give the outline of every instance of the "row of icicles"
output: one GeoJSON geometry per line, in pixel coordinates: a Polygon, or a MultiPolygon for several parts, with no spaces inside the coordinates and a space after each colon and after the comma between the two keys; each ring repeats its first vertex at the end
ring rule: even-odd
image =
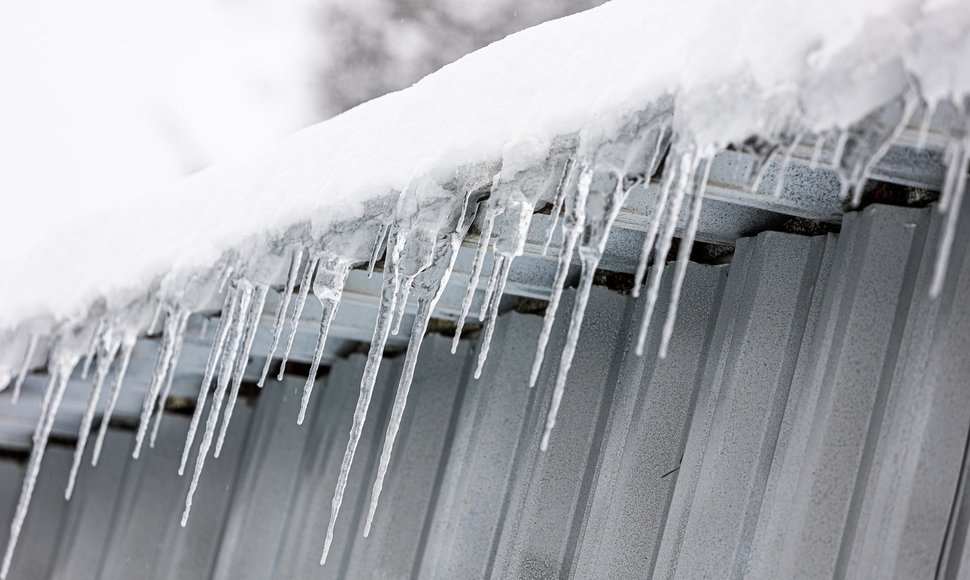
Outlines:
{"type": "MultiPolygon", "coordinates": [[[[640,115],[609,142],[592,147],[573,138],[562,140],[543,166],[510,177],[471,171],[443,187],[429,178],[416,180],[400,194],[390,224],[373,228],[377,241],[367,243],[368,276],[383,253],[383,282],[378,315],[361,383],[351,430],[335,490],[321,563],[326,563],[337,518],[389,334],[398,332],[409,295],[417,302],[417,309],[373,487],[363,535],[369,534],[407,399],[418,355],[431,315],[449,280],[460,246],[478,215],[481,233],[453,344],[454,353],[480,281],[489,245],[495,257],[478,318],[485,320],[474,378],[480,378],[513,259],[523,254],[533,212],[551,202],[553,219],[541,250],[546,254],[558,220],[562,238],[556,274],[528,384],[536,385],[574,255],[579,254],[581,274],[540,445],[547,450],[577,344],[590,289],[613,223],[632,190],[646,187],[662,167],[654,211],[647,227],[632,294],[638,296],[645,281],[646,303],[636,342],[636,354],[641,355],[652,322],[666,260],[685,204],[689,217],[677,252],[670,305],[662,327],[659,358],[666,354],[715,151],[698,149],[673,136],[670,109],[640,115]]],[[[180,523],[185,527],[203,466],[215,439],[214,458],[220,454],[270,287],[269,281],[252,282],[239,256],[226,262],[218,277],[192,277],[193,282],[226,295],[177,472],[184,474],[211,389],[212,397],[180,523]]],[[[69,379],[83,352],[82,379],[95,359],[92,391],[81,425],[65,497],[70,498],[99,401],[113,361],[118,359],[94,446],[91,465],[96,465],[138,333],[103,316],[88,343],[78,348],[78,335],[64,330],[50,350],[50,375],[0,576],[6,578],[57,412],[69,379]]],[[[346,232],[335,232],[314,244],[292,244],[277,257],[288,262],[285,287],[276,314],[271,346],[257,386],[263,386],[282,337],[293,292],[300,283],[278,374],[281,379],[310,288],[323,307],[320,329],[296,422],[304,421],[330,325],[339,306],[344,284],[351,269],[361,262],[359,244],[346,244],[346,232]]],[[[833,168],[843,179],[843,197],[858,204],[870,170],[922,110],[921,146],[933,113],[911,94],[900,98],[891,122],[870,120],[852,129],[815,137],[809,165],[833,168]]],[[[146,437],[153,448],[186,331],[192,301],[172,299],[159,303],[149,327],[163,326],[161,345],[137,429],[133,457],[138,459],[146,437]]],[[[945,151],[947,171],[938,210],[948,212],[932,285],[933,296],[940,292],[953,240],[970,158],[966,108],[949,105],[956,113],[945,151]]],[[[773,143],[753,139],[735,148],[759,157],[745,183],[756,191],[769,160],[780,160],[775,196],[782,194],[784,173],[806,134],[793,132],[773,143]]],[[[13,385],[13,402],[17,399],[41,337],[31,335],[20,372],[13,385]]]]}

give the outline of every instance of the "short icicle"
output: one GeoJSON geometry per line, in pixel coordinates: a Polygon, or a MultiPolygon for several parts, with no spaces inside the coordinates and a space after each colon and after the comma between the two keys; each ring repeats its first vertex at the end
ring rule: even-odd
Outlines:
{"type": "Polygon", "coordinates": [[[197,452],[195,468],[185,502],[185,506],[180,523],[182,527],[186,526],[191,509],[194,496],[213,437],[221,408],[232,373],[239,348],[246,320],[245,314],[249,308],[253,292],[252,285],[244,280],[238,280],[237,285],[238,305],[233,315],[230,335],[223,354],[220,369],[218,382],[209,412],[202,441],[197,452]]]}
{"type": "Polygon", "coordinates": [[[474,259],[472,271],[463,301],[454,339],[452,344],[451,353],[454,354],[457,350],[464,324],[468,314],[478,286],[492,232],[495,216],[495,209],[490,203],[485,214],[483,227],[474,259]]]}
{"type": "Polygon", "coordinates": [[[704,167],[701,180],[693,195],[688,225],[679,247],[674,280],[667,316],[662,331],[662,338],[658,356],[662,359],[666,358],[667,350],[673,331],[678,309],[680,296],[686,274],[686,269],[690,259],[690,255],[698,227],[705,192],[711,169],[711,158],[707,156],[704,160],[704,167]]]}
{"type": "Polygon", "coordinates": [[[245,336],[240,354],[237,358],[229,398],[226,404],[223,418],[213,456],[219,458],[238,396],[241,385],[264,306],[268,290],[267,285],[259,285],[255,288],[247,323],[245,336]]]}
{"type": "Polygon", "coordinates": [[[293,252],[290,268],[288,274],[286,285],[281,296],[281,301],[278,307],[274,324],[273,332],[270,349],[267,354],[263,369],[260,378],[257,383],[257,387],[261,388],[263,387],[271,365],[273,357],[278,346],[285,320],[288,307],[295,285],[303,255],[303,248],[297,247],[293,252]]]}
{"type": "Polygon", "coordinates": [[[93,450],[91,465],[96,467],[99,459],[110,421],[112,415],[121,391],[124,379],[133,351],[136,340],[136,338],[133,334],[122,339],[120,365],[117,370],[108,399],[107,406],[103,412],[98,434],[93,450]]]}
{"type": "Polygon", "coordinates": [[[282,380],[285,372],[285,368],[288,357],[296,336],[300,318],[309,292],[314,272],[317,266],[319,258],[313,256],[308,262],[301,283],[296,305],[291,320],[287,342],[284,349],[281,363],[277,378],[277,380],[282,380]]]}
{"type": "Polygon", "coordinates": [[[204,411],[209,389],[219,361],[223,353],[229,330],[232,326],[239,299],[239,294],[234,286],[228,290],[225,304],[223,308],[215,337],[206,364],[204,375],[191,421],[187,432],[186,441],[183,448],[178,474],[183,475],[191,450],[201,417],[204,411]]]}
{"type": "Polygon", "coordinates": [[[99,337],[97,348],[97,361],[92,389],[85,412],[82,419],[75,448],[72,466],[65,492],[65,499],[70,500],[74,489],[76,478],[83,456],[104,382],[112,362],[120,346],[120,342],[113,337],[112,333],[108,332],[99,337]]]}
{"type": "Polygon", "coordinates": [[[18,374],[13,390],[11,404],[17,404],[21,392],[22,386],[27,375],[40,338],[38,334],[31,334],[27,347],[21,368],[18,374]]]}
{"type": "Polygon", "coordinates": [[[319,332],[310,368],[304,388],[297,424],[302,425],[313,389],[321,360],[326,345],[326,341],[330,326],[339,305],[351,262],[336,256],[329,255],[321,259],[312,289],[314,294],[321,303],[322,312],[319,332]]]}
{"type": "Polygon", "coordinates": [[[28,510],[46,448],[53,426],[55,417],[62,400],[71,373],[77,361],[77,356],[70,359],[55,362],[49,385],[45,391],[40,416],[32,438],[33,442],[20,496],[16,508],[14,518],[10,526],[10,536],[0,572],[0,579],[5,579],[8,575],[14,553],[28,510]]]}
{"type": "Polygon", "coordinates": [[[549,247],[553,238],[559,216],[562,210],[566,193],[566,185],[570,175],[574,162],[571,157],[564,164],[563,172],[557,185],[556,194],[553,205],[550,212],[550,221],[542,249],[542,256],[547,255],[549,247]]]}

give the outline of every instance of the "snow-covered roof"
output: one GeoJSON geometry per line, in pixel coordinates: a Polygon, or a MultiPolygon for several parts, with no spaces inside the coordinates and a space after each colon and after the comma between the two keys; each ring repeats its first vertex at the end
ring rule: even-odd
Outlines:
{"type": "MultiPolygon", "coordinates": [[[[599,8],[518,33],[464,58],[405,90],[382,97],[292,136],[266,156],[210,168],[169,188],[129,199],[94,219],[50,234],[28,257],[2,264],[0,326],[8,329],[0,356],[0,379],[13,379],[15,393],[36,361],[39,337],[53,335],[45,394],[27,478],[34,477],[69,378],[81,357],[97,358],[96,381],[103,381],[118,352],[126,362],[138,335],[163,333],[140,417],[135,456],[143,446],[158,401],[167,399],[192,312],[221,310],[183,458],[186,463],[212,381],[218,384],[193,471],[197,479],[214,438],[221,405],[235,402],[272,288],[282,286],[263,376],[277,351],[286,358],[311,289],[319,304],[320,326],[304,396],[306,402],[351,270],[383,260],[376,321],[355,417],[354,434],[362,427],[383,352],[410,303],[416,305],[403,372],[373,496],[373,513],[423,336],[461,257],[469,258],[467,281],[450,313],[460,328],[475,309],[484,321],[478,370],[485,360],[499,305],[515,261],[531,248],[538,255],[560,233],[533,375],[534,381],[575,255],[582,266],[579,285],[558,370],[542,448],[546,448],[583,319],[585,301],[617,223],[637,218],[639,259],[633,259],[634,291],[647,294],[637,354],[652,321],[663,326],[660,356],[670,336],[692,243],[703,229],[705,197],[834,220],[840,203],[858,201],[863,185],[895,147],[943,149],[940,208],[954,216],[963,196],[970,152],[966,95],[970,94],[970,6],[958,0],[836,3],[698,1],[675,3],[616,0],[599,8]],[[661,258],[648,270],[649,257],[669,255],[675,237],[681,238],[666,315],[654,312],[665,264],[661,258]],[[481,302],[475,302],[489,248],[493,263],[481,302]],[[530,230],[536,213],[548,210],[539,241],[530,230]],[[288,336],[282,340],[285,317],[298,284],[288,336]],[[477,234],[477,248],[461,248],[470,232],[477,234]]],[[[334,502],[335,518],[356,442],[349,445],[334,502]]],[[[942,279],[952,238],[944,235],[936,276],[942,279]]],[[[82,440],[95,407],[86,407],[82,440]]],[[[195,482],[185,503],[187,519],[195,482]]]]}

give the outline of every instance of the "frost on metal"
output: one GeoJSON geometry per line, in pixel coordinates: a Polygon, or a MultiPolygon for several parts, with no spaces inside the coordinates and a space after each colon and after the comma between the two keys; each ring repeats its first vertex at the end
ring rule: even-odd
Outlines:
{"type": "MultiPolygon", "coordinates": [[[[188,524],[195,492],[210,450],[219,457],[269,292],[282,292],[259,386],[263,384],[282,341],[281,378],[309,294],[323,307],[316,345],[296,422],[303,423],[329,332],[351,269],[374,271],[382,256],[380,304],[333,500],[321,562],[325,564],[388,338],[399,331],[409,299],[418,305],[373,485],[364,534],[370,533],[423,340],[435,308],[447,286],[462,243],[470,232],[478,232],[478,248],[458,321],[457,344],[491,250],[493,263],[478,316],[484,323],[475,378],[482,374],[512,263],[523,254],[532,217],[542,208],[552,207],[547,247],[557,223],[563,240],[552,291],[526,389],[533,385],[545,364],[556,376],[540,448],[546,451],[569,374],[594,277],[620,211],[631,197],[656,191],[635,276],[634,295],[646,294],[635,353],[664,357],[674,328],[678,302],[716,156],[751,155],[743,183],[769,204],[784,191],[786,170],[792,164],[835,171],[841,180],[841,198],[848,207],[861,202],[862,189],[877,163],[896,145],[943,149],[946,171],[938,210],[947,216],[937,255],[930,295],[938,294],[945,278],[970,159],[970,100],[964,98],[959,78],[939,80],[946,68],[925,63],[927,47],[888,62],[872,62],[906,78],[839,108],[839,85],[824,82],[838,67],[831,62],[806,74],[800,108],[777,107],[768,86],[738,98],[704,102],[675,83],[658,85],[625,105],[598,99],[599,86],[587,90],[588,106],[602,114],[589,114],[574,131],[549,130],[507,137],[497,158],[488,152],[477,159],[409,167],[411,177],[401,188],[385,187],[357,202],[358,209],[336,219],[290,220],[283,229],[271,225],[226,249],[211,263],[196,258],[127,293],[110,293],[77,319],[34,317],[0,336],[0,382],[16,400],[26,374],[43,363],[37,358],[46,347],[50,376],[0,578],[6,575],[29,504],[46,445],[68,379],[78,361],[95,362],[92,389],[80,429],[73,469],[65,493],[69,497],[105,384],[110,386],[93,455],[96,463],[136,338],[162,330],[161,346],[141,412],[133,458],[153,445],[192,313],[223,304],[178,470],[181,476],[194,451],[195,458],[181,523],[188,524]],[[573,258],[582,267],[576,297],[569,315],[557,311],[573,258]],[[569,328],[559,361],[545,360],[550,333],[558,315],[569,328]],[[670,299],[658,302],[666,259],[679,236],[670,299]],[[645,340],[652,325],[663,325],[658,352],[645,352],[645,340]],[[771,162],[780,166],[771,193],[758,193],[771,162]],[[751,101],[763,110],[755,114],[731,109],[751,101]],[[708,131],[706,121],[723,116],[719,132],[708,131]],[[200,444],[195,448],[196,434],[208,407],[200,444]],[[685,228],[679,222],[684,210],[688,216],[685,228]]],[[[273,185],[320,179],[319,175],[288,176],[285,157],[273,185]]],[[[624,10],[608,7],[568,21],[602,26],[599,16],[624,10]]],[[[941,57],[966,60],[964,41],[958,37],[941,57]]],[[[463,65],[472,71],[489,66],[488,53],[463,65]]],[[[916,39],[929,43],[932,31],[913,30],[916,39]]],[[[368,115],[366,106],[343,124],[368,115]]],[[[298,154],[314,155],[311,142],[298,154]]],[[[738,86],[727,86],[725,93],[745,92],[738,86]]],[[[352,178],[327,176],[339,185],[352,178]]],[[[618,4],[635,15],[631,2],[618,4]]],[[[967,9],[953,9],[967,21],[967,9]]]]}

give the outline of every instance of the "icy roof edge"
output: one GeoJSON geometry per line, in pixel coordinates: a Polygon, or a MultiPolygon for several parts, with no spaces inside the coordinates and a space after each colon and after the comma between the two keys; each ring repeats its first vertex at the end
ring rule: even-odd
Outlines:
{"type": "MultiPolygon", "coordinates": [[[[661,111],[675,148],[708,154],[730,144],[762,153],[786,147],[810,134],[836,134],[904,94],[908,103],[956,102],[958,117],[964,117],[962,96],[970,92],[970,7],[959,1],[912,1],[805,4],[790,2],[754,7],[745,2],[644,3],[634,0],[617,0],[601,7],[518,33],[449,65],[406,90],[382,97],[292,136],[270,154],[250,162],[211,168],[156,195],[137,199],[95,223],[80,224],[72,232],[52,232],[49,243],[36,248],[30,261],[8,265],[1,296],[0,328],[48,333],[56,323],[101,318],[104,312],[127,312],[134,303],[144,308],[156,298],[190,307],[205,307],[206,298],[186,299],[186,281],[219,278],[200,274],[218,264],[224,274],[239,256],[262,254],[273,259],[252,260],[246,274],[253,282],[279,280],[292,242],[308,244],[338,229],[356,231],[353,241],[343,240],[354,260],[380,228],[401,212],[397,192],[432,191],[431,197],[463,184],[455,172],[501,170],[498,182],[512,183],[519,171],[547,168],[556,137],[578,139],[576,158],[589,161],[622,132],[661,111]],[[358,227],[363,215],[374,228],[358,227]]],[[[523,187],[493,187],[493,197],[522,194],[523,187]]],[[[883,124],[875,135],[889,141],[896,126],[883,124]]],[[[122,317],[142,332],[145,316],[122,317]]],[[[859,168],[858,164],[843,169],[848,182],[859,168]]],[[[881,143],[867,145],[874,156],[881,143]]],[[[913,119],[897,119],[899,127],[913,119]]]]}

